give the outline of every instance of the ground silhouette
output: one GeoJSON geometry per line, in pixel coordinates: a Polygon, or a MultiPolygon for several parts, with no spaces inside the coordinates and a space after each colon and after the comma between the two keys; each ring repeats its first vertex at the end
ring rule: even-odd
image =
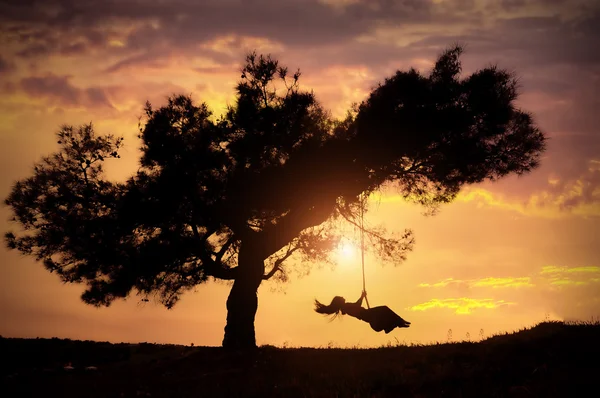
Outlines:
{"type": "Polygon", "coordinates": [[[567,324],[560,322],[546,322],[513,334],[498,335],[479,342],[442,343],[422,346],[393,346],[370,349],[279,348],[264,346],[253,352],[223,350],[219,347],[191,347],[171,345],[139,344],[135,345],[86,342],[54,339],[0,339],[2,370],[1,379],[3,396],[118,397],[427,397],[545,397],[592,396],[597,389],[597,376],[600,371],[600,324],[567,324]],[[64,363],[71,363],[74,369],[69,371],[63,369],[64,363]],[[84,370],[89,365],[97,366],[97,370],[84,370]]]}

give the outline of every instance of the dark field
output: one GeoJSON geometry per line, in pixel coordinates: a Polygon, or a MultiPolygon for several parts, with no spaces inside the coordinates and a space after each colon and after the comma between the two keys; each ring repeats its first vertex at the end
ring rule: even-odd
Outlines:
{"type": "Polygon", "coordinates": [[[262,347],[251,353],[229,352],[220,348],[146,344],[133,345],[52,339],[0,339],[1,370],[0,393],[3,397],[343,397],[576,397],[597,396],[600,379],[600,324],[567,324],[547,321],[533,328],[512,334],[500,335],[475,343],[453,343],[424,346],[402,346],[371,349],[327,349],[262,347]],[[67,370],[63,368],[69,361],[75,369],[67,370]],[[86,370],[86,366],[96,366],[97,370],[86,370]]]}

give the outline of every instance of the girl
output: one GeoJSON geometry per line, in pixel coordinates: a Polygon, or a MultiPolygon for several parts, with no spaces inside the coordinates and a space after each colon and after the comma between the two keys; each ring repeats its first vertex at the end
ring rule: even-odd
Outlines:
{"type": "Polygon", "coordinates": [[[315,299],[315,311],[318,313],[332,315],[335,317],[340,314],[347,314],[370,324],[371,328],[377,332],[384,330],[386,334],[390,332],[396,327],[403,328],[409,327],[411,323],[405,320],[392,311],[388,306],[379,306],[368,309],[362,307],[362,302],[366,295],[364,291],[358,301],[354,303],[347,303],[343,297],[339,296],[334,297],[329,305],[324,305],[315,299]]]}

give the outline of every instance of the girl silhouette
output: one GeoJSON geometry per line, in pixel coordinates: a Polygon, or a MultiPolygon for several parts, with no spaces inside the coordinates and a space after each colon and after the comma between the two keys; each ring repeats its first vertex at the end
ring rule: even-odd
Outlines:
{"type": "Polygon", "coordinates": [[[405,328],[409,327],[411,323],[402,318],[386,306],[379,306],[371,308],[366,308],[362,307],[362,301],[366,296],[366,292],[363,292],[359,300],[353,303],[348,303],[342,296],[335,296],[329,305],[324,305],[315,299],[315,311],[318,313],[336,316],[340,314],[346,314],[366,322],[370,324],[371,328],[377,332],[383,331],[387,334],[397,327],[401,328],[405,328]]]}

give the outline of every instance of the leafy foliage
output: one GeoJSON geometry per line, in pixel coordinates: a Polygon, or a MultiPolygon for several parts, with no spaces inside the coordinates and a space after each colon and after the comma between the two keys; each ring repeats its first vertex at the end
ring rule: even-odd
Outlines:
{"type": "MultiPolygon", "coordinates": [[[[64,128],[58,133],[60,150],[34,167],[34,176],[17,182],[6,200],[24,231],[5,235],[9,247],[35,256],[66,281],[87,283],[84,301],[96,305],[109,305],[114,299],[126,297],[133,289],[145,297],[156,292],[164,304],[170,308],[183,292],[211,278],[231,280],[241,277],[240,254],[251,248],[253,257],[261,260],[262,279],[287,279],[285,262],[296,253],[305,261],[325,261],[340,238],[332,224],[336,219],[356,223],[363,198],[389,184],[397,186],[406,199],[434,208],[453,199],[463,185],[527,172],[536,167],[546,139],[528,114],[514,107],[517,83],[511,74],[491,66],[461,80],[460,47],[443,53],[428,76],[413,70],[398,72],[374,89],[370,96],[343,120],[335,120],[321,107],[313,93],[300,90],[300,71],[292,75],[273,58],[249,53],[236,90],[237,100],[222,117],[214,118],[206,104],[195,105],[189,96],[172,96],[165,105],[157,109],[147,102],[140,132],[142,143],[141,169],[125,183],[111,183],[102,177],[102,161],[117,157],[122,138],[96,136],[91,125],[64,128]]],[[[380,228],[365,228],[365,234],[380,255],[398,262],[411,250],[414,242],[410,229],[394,238],[380,228]]]]}

